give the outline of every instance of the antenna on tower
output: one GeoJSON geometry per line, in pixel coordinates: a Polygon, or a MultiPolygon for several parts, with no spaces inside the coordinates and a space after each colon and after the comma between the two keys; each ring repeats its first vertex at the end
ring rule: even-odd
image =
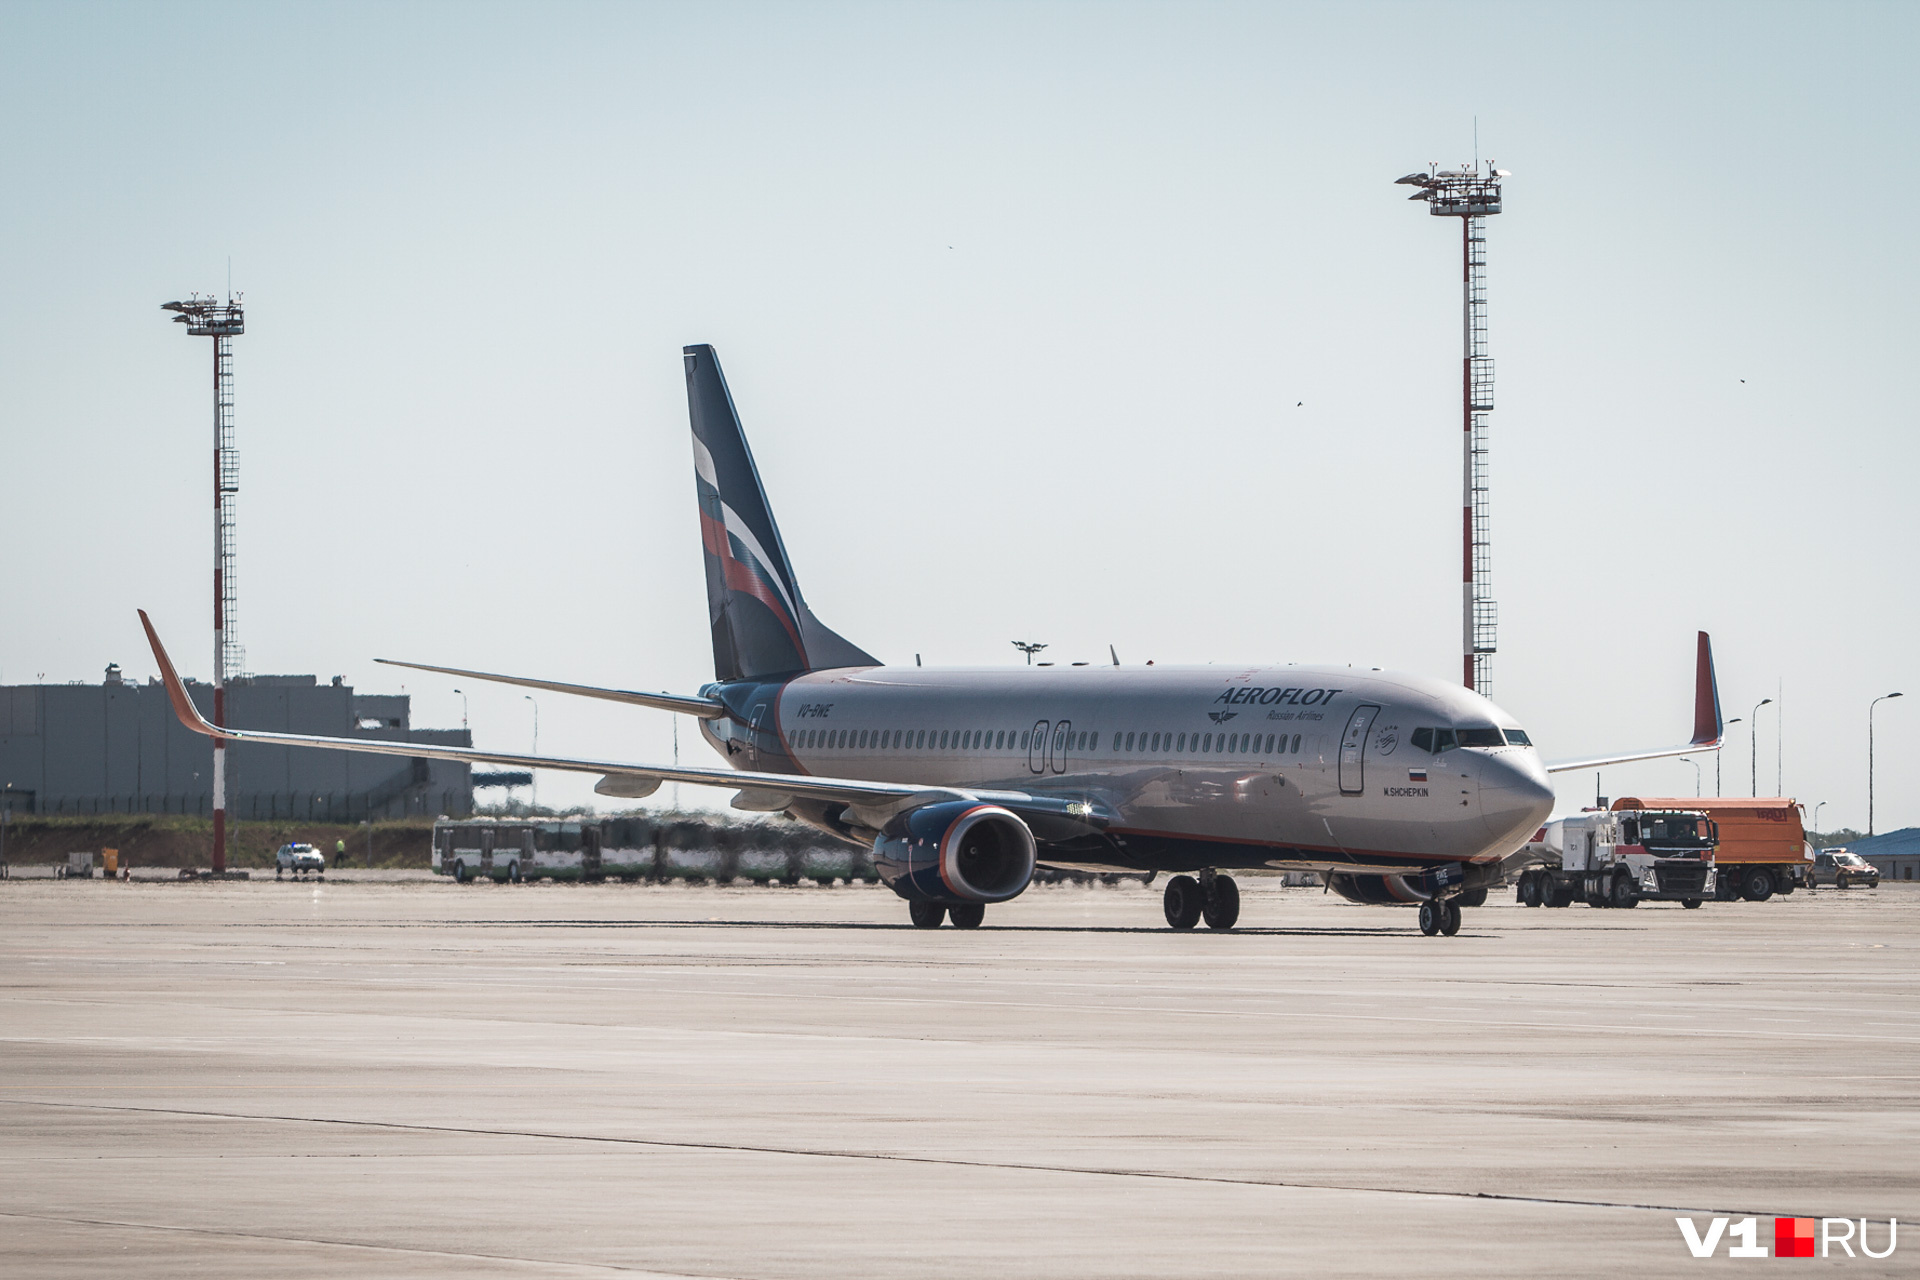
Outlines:
{"type": "Polygon", "coordinates": [[[1394,181],[1420,188],[1408,199],[1428,202],[1430,215],[1460,218],[1462,227],[1464,308],[1463,343],[1463,682],[1468,689],[1490,696],[1491,658],[1497,647],[1497,607],[1491,593],[1490,508],[1487,461],[1489,450],[1486,418],[1493,408],[1494,363],[1487,350],[1487,306],[1485,280],[1485,218],[1502,212],[1502,181],[1510,173],[1478,161],[1477,116],[1475,120],[1475,160],[1471,168],[1412,173],[1394,181]]]}

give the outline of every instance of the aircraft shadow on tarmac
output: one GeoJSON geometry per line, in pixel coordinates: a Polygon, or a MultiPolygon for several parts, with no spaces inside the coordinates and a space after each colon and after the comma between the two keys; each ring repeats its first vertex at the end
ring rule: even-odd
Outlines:
{"type": "Polygon", "coordinates": [[[975,930],[922,930],[908,923],[843,921],[632,919],[614,920],[545,920],[426,921],[385,927],[419,927],[424,924],[446,927],[510,928],[705,929],[736,930],[820,930],[943,933],[1170,935],[1183,932],[1188,936],[1339,937],[1420,936],[1416,931],[1393,927],[1333,928],[1236,927],[1228,931],[1175,931],[1162,926],[1099,926],[994,924],[975,930]]]}

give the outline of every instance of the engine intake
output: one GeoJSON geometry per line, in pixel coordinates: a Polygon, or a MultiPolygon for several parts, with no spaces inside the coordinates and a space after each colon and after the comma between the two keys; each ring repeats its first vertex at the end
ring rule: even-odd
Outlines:
{"type": "Polygon", "coordinates": [[[1034,877],[1037,844],[1027,824],[1005,808],[979,801],[957,800],[922,806],[894,816],[874,842],[874,864],[880,875],[900,897],[910,900],[991,904],[1006,901],[1022,893],[1034,877]]]}

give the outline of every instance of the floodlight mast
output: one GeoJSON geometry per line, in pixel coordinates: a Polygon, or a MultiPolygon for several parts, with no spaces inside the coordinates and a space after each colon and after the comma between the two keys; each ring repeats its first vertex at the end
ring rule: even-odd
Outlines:
{"type": "Polygon", "coordinates": [[[1491,657],[1497,650],[1497,608],[1490,585],[1490,509],[1487,462],[1488,449],[1486,416],[1493,408],[1494,363],[1487,351],[1487,311],[1485,281],[1485,217],[1502,212],[1501,182],[1510,172],[1476,162],[1450,171],[1431,166],[1428,172],[1408,174],[1395,182],[1421,188],[1408,199],[1428,202],[1430,215],[1460,218],[1463,238],[1463,620],[1462,625],[1463,681],[1467,688],[1490,697],[1491,657]]]}
{"type": "MultiPolygon", "coordinates": [[[[212,724],[225,727],[225,688],[228,677],[244,674],[244,652],[235,634],[235,499],[238,489],[233,414],[232,338],[244,332],[244,311],[240,299],[230,295],[224,302],[195,294],[187,301],[162,304],[191,335],[214,338],[214,572],[213,595],[214,645],[214,692],[212,724]]],[[[225,741],[215,737],[212,780],[213,838],[211,869],[216,875],[225,873],[226,801],[225,741]]]]}

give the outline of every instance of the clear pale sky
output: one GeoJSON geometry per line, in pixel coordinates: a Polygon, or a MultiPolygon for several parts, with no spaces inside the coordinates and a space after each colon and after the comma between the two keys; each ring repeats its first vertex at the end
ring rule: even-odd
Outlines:
{"type": "MultiPolygon", "coordinates": [[[[253,672],[311,672],[414,697],[416,725],[459,724],[458,681],[377,668],[376,655],[645,688],[691,690],[710,677],[680,346],[717,344],[808,599],[822,619],[890,662],[1014,663],[1013,638],[1043,639],[1056,660],[1332,661],[1458,675],[1458,226],[1405,202],[1400,174],[1479,154],[1514,171],[1490,237],[1495,588],[1502,625],[1492,693],[1554,758],[1685,739],[1696,628],[1714,633],[1728,716],[1779,693],[1757,722],[1760,789],[1825,803],[1822,826],[1866,825],[1867,702],[1882,693],[1878,827],[1920,824],[1915,364],[1918,10],[1912,4],[1394,5],[114,5],[13,3],[0,11],[0,244],[12,303],[0,325],[1,683],[152,673],[133,610],[147,607],[191,674],[210,672],[209,344],[168,323],[159,303],[233,282],[250,314],[238,351],[241,633],[253,672]]],[[[671,757],[669,716],[547,695],[539,703],[542,751],[649,761],[671,757]]],[[[520,693],[465,684],[480,745],[527,749],[533,712],[520,693]]],[[[1668,761],[1606,771],[1605,793],[1693,792],[1693,767],[1668,761]]],[[[1725,789],[1747,791],[1746,724],[1731,732],[1725,789]]],[[[592,780],[545,774],[542,802],[584,802],[592,780]]],[[[1591,774],[1566,780],[1564,804],[1594,794],[1591,774]]]]}

